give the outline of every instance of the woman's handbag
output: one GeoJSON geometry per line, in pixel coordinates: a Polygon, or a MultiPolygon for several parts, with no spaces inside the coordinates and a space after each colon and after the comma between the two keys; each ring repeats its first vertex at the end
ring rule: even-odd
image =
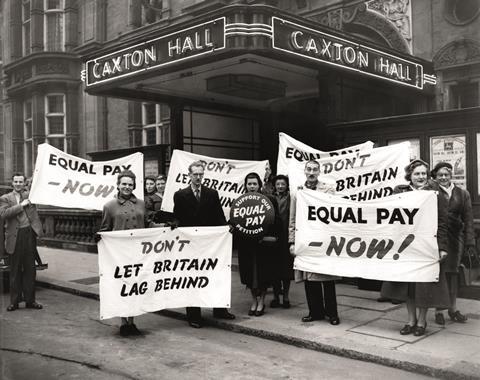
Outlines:
{"type": "Polygon", "coordinates": [[[470,286],[480,275],[480,260],[476,251],[477,250],[468,250],[466,254],[463,255],[459,268],[460,284],[462,286],[470,286]]]}

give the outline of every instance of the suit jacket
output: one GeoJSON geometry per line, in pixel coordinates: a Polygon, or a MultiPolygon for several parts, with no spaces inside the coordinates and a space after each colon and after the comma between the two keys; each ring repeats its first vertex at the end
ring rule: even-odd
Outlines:
{"type": "Polygon", "coordinates": [[[180,227],[203,226],[212,226],[225,225],[226,221],[219,198],[218,192],[202,185],[200,193],[200,201],[197,200],[190,186],[187,187],[178,191],[174,194],[174,215],[180,227]]]}
{"type": "MultiPolygon", "coordinates": [[[[43,234],[43,228],[35,205],[31,204],[24,208],[19,204],[18,204],[13,191],[0,197],[0,217],[5,224],[5,249],[8,254],[13,254],[15,249],[17,235],[18,225],[17,215],[21,213],[24,210],[30,222],[30,224],[37,237],[41,237],[43,234]]],[[[28,199],[28,192],[24,192],[21,196],[21,199],[28,199]]]]}

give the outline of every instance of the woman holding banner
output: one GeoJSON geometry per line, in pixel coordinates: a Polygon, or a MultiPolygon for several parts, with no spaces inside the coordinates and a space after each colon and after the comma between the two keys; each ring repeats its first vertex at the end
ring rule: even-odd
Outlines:
{"type": "Polygon", "coordinates": [[[173,213],[166,212],[161,210],[165,188],[166,182],[167,179],[165,175],[159,175],[156,179],[155,184],[155,188],[154,193],[149,196],[145,198],[145,203],[149,220],[155,224],[155,226],[164,226],[170,222],[172,222],[174,219],[173,213]]]}
{"type": "MultiPolygon", "coordinates": [[[[265,296],[268,288],[272,283],[272,269],[271,265],[273,255],[276,251],[276,243],[269,242],[265,236],[259,240],[256,238],[238,237],[238,255],[241,283],[245,285],[251,290],[252,302],[248,315],[263,316],[265,308],[265,296]]],[[[262,186],[262,181],[260,177],[257,173],[251,172],[245,178],[244,185],[248,193],[261,192],[262,186]]],[[[278,222],[274,222],[265,235],[269,237],[277,237],[278,231],[278,222]]],[[[267,196],[274,206],[275,216],[275,221],[278,221],[278,207],[275,198],[267,196]]]]}
{"type": "MultiPolygon", "coordinates": [[[[460,323],[465,323],[468,318],[456,309],[456,304],[459,282],[458,274],[461,258],[466,247],[466,255],[475,256],[475,239],[473,225],[473,215],[471,202],[469,192],[459,187],[452,183],[452,164],[445,162],[439,162],[434,168],[431,173],[434,180],[438,183],[440,188],[439,195],[445,198],[448,205],[448,234],[449,254],[445,262],[445,269],[451,304],[448,310],[448,315],[452,321],[460,323]]],[[[438,308],[435,315],[436,324],[445,325],[444,313],[438,308]]]]}
{"type": "MultiPolygon", "coordinates": [[[[439,282],[419,282],[415,283],[401,282],[384,282],[382,286],[382,297],[398,300],[406,301],[408,316],[408,322],[400,331],[400,335],[405,335],[412,334],[416,336],[421,336],[425,334],[427,324],[426,320],[428,308],[447,308],[450,304],[448,291],[443,262],[447,256],[448,248],[447,225],[447,217],[448,205],[444,197],[438,195],[438,222],[437,239],[440,265],[439,282]]],[[[429,165],[422,160],[417,159],[412,161],[405,169],[406,174],[405,179],[410,183],[407,185],[399,185],[394,189],[394,193],[400,193],[410,191],[425,190],[438,191],[438,184],[428,181],[429,165]]]]}
{"type": "Polygon", "coordinates": [[[274,269],[274,276],[273,285],[274,299],[270,302],[270,307],[275,308],[281,306],[286,309],[290,308],[289,294],[290,282],[293,278],[293,256],[289,253],[288,234],[290,207],[289,181],[287,176],[283,175],[277,175],[272,182],[275,190],[273,194],[278,204],[278,213],[281,224],[280,225],[278,244],[278,251],[273,259],[272,266],[274,269]],[[283,302],[280,304],[280,294],[283,294],[283,302]]]}

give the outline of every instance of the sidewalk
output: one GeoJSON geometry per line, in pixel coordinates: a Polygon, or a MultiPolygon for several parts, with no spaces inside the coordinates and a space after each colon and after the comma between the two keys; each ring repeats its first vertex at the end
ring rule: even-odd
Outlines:
{"type": "MultiPolygon", "coordinates": [[[[445,327],[435,325],[433,311],[429,312],[427,334],[421,337],[401,336],[399,331],[406,321],[406,313],[405,306],[377,302],[378,292],[359,290],[354,286],[343,284],[337,284],[337,295],[341,324],[333,327],[326,321],[319,321],[312,323],[301,323],[301,317],[308,314],[304,293],[303,284],[292,284],[290,296],[292,307],[288,309],[272,309],[267,307],[265,317],[248,317],[247,312],[250,305],[249,291],[240,283],[238,272],[232,271],[232,311],[237,317],[234,321],[212,320],[210,312],[202,312],[208,324],[214,326],[235,332],[258,336],[288,344],[361,360],[368,361],[442,378],[454,379],[480,379],[480,301],[458,299],[458,308],[470,318],[466,324],[453,323],[448,319],[445,327]]],[[[42,285],[98,299],[98,263],[96,254],[39,247],[39,252],[43,261],[50,266],[47,270],[37,272],[37,281],[42,285]]],[[[162,311],[162,314],[178,318],[184,318],[184,309],[162,311]]],[[[272,297],[267,294],[267,306],[272,297]]]]}

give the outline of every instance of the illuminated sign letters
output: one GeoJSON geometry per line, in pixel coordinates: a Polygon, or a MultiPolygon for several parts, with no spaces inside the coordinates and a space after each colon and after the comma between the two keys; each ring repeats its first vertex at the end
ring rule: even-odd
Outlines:
{"type": "Polygon", "coordinates": [[[279,50],[316,61],[337,66],[362,73],[420,89],[423,89],[424,77],[422,65],[348,40],[317,30],[313,29],[288,21],[273,16],[273,48],[279,50]]]}
{"type": "Polygon", "coordinates": [[[89,86],[153,69],[216,51],[225,48],[225,17],[217,19],[157,38],[87,61],[86,66],[86,85],[89,86]]]}

